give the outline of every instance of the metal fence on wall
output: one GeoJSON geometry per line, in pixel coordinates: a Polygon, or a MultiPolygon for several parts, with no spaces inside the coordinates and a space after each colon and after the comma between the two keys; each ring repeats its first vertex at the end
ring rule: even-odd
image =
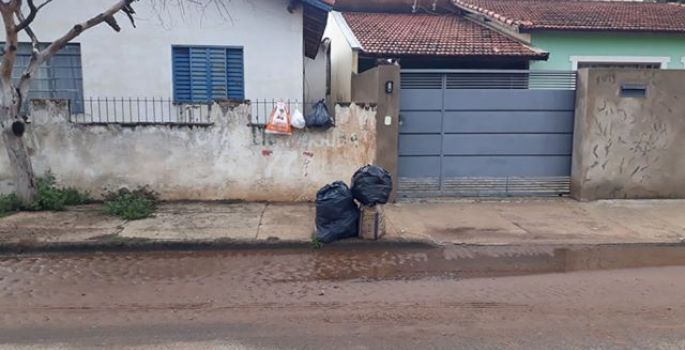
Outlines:
{"type": "MultiPolygon", "coordinates": [[[[296,100],[261,99],[251,100],[252,109],[251,118],[251,124],[256,125],[265,125],[268,121],[277,103],[282,102],[286,104],[291,115],[297,110],[304,114],[311,113],[316,102],[303,102],[296,100]]],[[[334,113],[330,111],[331,118],[334,118],[334,113]]]]}
{"type": "Polygon", "coordinates": [[[519,89],[528,90],[576,90],[576,71],[540,71],[518,70],[440,70],[408,69],[401,72],[402,89],[478,89],[482,90],[497,89],[515,90],[519,89]]]}
{"type": "Polygon", "coordinates": [[[85,124],[179,124],[208,125],[212,123],[210,118],[212,103],[200,104],[176,104],[171,98],[155,97],[95,97],[84,99],[81,113],[72,109],[71,122],[85,124]]]}
{"type": "MultiPolygon", "coordinates": [[[[85,99],[76,109],[72,104],[71,122],[82,124],[168,124],[191,125],[212,125],[211,117],[212,103],[175,103],[172,98],[154,97],[91,97],[85,99]]],[[[278,102],[284,102],[291,114],[298,110],[304,114],[310,113],[313,109],[314,102],[303,102],[295,100],[263,99],[256,99],[248,102],[251,106],[251,115],[248,123],[255,125],[265,125],[278,102]]],[[[334,113],[330,112],[330,117],[334,119],[334,113]]]]}

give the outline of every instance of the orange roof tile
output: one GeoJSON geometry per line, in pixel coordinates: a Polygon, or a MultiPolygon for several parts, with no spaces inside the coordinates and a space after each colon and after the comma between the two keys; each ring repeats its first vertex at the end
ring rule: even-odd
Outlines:
{"type": "Polygon", "coordinates": [[[349,26],[361,44],[364,53],[372,55],[425,55],[448,56],[517,56],[543,59],[547,58],[547,53],[537,51],[521,43],[501,34],[453,14],[436,15],[426,14],[373,13],[348,12],[342,13],[349,26]]]}
{"type": "Polygon", "coordinates": [[[666,32],[685,32],[685,6],[680,4],[655,3],[651,2],[617,1],[559,0],[452,0],[456,6],[484,14],[506,24],[515,25],[523,32],[539,30],[617,31],[666,32]]]}

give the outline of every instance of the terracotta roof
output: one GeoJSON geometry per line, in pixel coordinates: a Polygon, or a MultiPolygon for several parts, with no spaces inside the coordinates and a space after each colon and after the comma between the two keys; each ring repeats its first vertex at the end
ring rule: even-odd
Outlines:
{"type": "Polygon", "coordinates": [[[612,31],[673,32],[685,32],[685,6],[678,4],[620,1],[555,0],[452,0],[456,6],[484,14],[499,21],[512,25],[518,26],[520,31],[549,30],[612,31]]]}
{"type": "Polygon", "coordinates": [[[525,45],[494,31],[481,26],[461,17],[454,15],[404,14],[346,12],[342,13],[348,25],[361,44],[364,53],[372,55],[419,55],[450,56],[512,56],[527,57],[537,59],[546,59],[547,53],[536,51],[525,45]]]}

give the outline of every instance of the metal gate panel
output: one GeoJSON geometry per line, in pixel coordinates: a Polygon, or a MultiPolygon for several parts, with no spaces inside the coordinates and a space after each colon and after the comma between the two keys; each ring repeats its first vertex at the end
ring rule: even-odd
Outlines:
{"type": "Polygon", "coordinates": [[[447,134],[443,135],[442,150],[443,155],[448,156],[539,156],[570,155],[572,143],[572,135],[564,134],[477,134],[447,134]]]}
{"type": "Polygon", "coordinates": [[[514,111],[518,110],[533,111],[575,110],[575,93],[569,93],[569,90],[517,90],[495,89],[447,89],[445,92],[445,110],[487,110],[514,111]]]}
{"type": "Polygon", "coordinates": [[[442,177],[447,179],[457,177],[547,177],[568,176],[570,173],[570,158],[567,156],[549,156],[545,157],[535,156],[475,156],[471,157],[445,156],[442,162],[442,177]]]}
{"type": "Polygon", "coordinates": [[[401,93],[401,120],[399,146],[399,194],[405,197],[456,195],[480,196],[491,195],[560,195],[568,192],[573,138],[575,97],[575,72],[485,71],[411,72],[403,71],[401,93]]]}
{"type": "Polygon", "coordinates": [[[439,110],[428,110],[424,111],[416,110],[404,110],[402,113],[402,129],[405,134],[428,134],[432,133],[436,134],[440,134],[442,129],[442,112],[439,110]]]}
{"type": "Polygon", "coordinates": [[[403,79],[404,88],[400,89],[401,127],[401,133],[398,151],[399,158],[398,169],[400,176],[400,190],[414,195],[434,193],[440,193],[442,152],[443,104],[445,80],[444,74],[433,74],[429,73],[409,76],[403,79]]]}
{"type": "MultiPolygon", "coordinates": [[[[573,133],[574,123],[574,112],[570,111],[445,111],[444,128],[446,133],[569,133],[573,133]]],[[[412,112],[411,118],[404,112],[402,116],[405,123],[408,118],[413,123],[420,123],[422,117],[420,113],[412,112]]],[[[432,128],[439,124],[440,113],[425,119],[426,122],[430,123],[432,128]]]]}

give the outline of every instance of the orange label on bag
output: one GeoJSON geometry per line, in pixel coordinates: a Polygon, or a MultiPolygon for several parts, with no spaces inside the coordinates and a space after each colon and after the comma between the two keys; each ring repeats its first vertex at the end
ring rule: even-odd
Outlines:
{"type": "Polygon", "coordinates": [[[292,129],[290,119],[290,114],[288,108],[284,102],[277,102],[273,109],[268,122],[266,126],[266,132],[270,134],[291,135],[292,133],[292,129]]]}

